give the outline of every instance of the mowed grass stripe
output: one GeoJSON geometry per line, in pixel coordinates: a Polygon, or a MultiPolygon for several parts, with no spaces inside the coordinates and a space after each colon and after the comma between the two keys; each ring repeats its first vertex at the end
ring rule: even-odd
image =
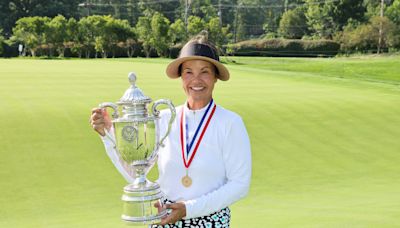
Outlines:
{"type": "Polygon", "coordinates": [[[237,57],[231,58],[241,65],[245,65],[249,67],[275,71],[284,71],[291,72],[295,74],[302,73],[312,74],[316,76],[333,77],[340,78],[355,79],[376,82],[396,84],[399,85],[400,78],[397,76],[400,75],[400,70],[398,67],[399,55],[394,55],[385,57],[377,56],[363,56],[348,58],[336,58],[332,59],[318,58],[265,58],[237,57]]]}
{"type": "MultiPolygon", "coordinates": [[[[255,155],[270,154],[270,157],[256,157],[257,162],[262,160],[266,163],[259,163],[255,170],[259,171],[258,175],[265,184],[259,185],[263,190],[271,186],[271,173],[277,173],[276,179],[280,182],[289,179],[283,189],[298,194],[298,188],[305,183],[318,185],[318,179],[327,183],[341,181],[345,184],[358,184],[353,180],[370,175],[372,181],[374,176],[385,176],[396,168],[396,162],[400,160],[397,153],[400,149],[399,143],[394,135],[399,135],[397,128],[399,121],[399,109],[393,105],[399,104],[398,96],[392,94],[391,89],[382,92],[379,86],[362,83],[343,81],[336,81],[317,79],[324,84],[307,81],[302,85],[304,79],[299,79],[294,75],[287,74],[286,77],[294,77],[299,86],[307,91],[302,91],[292,87],[288,90],[277,86],[271,87],[263,83],[264,92],[259,94],[263,101],[258,103],[270,103],[263,106],[254,105],[246,110],[258,110],[264,113],[265,126],[259,121],[252,122],[258,133],[252,135],[252,141],[255,137],[259,140],[254,144],[261,145],[255,155]],[[269,135],[275,124],[277,135],[269,135]],[[277,124],[272,121],[267,121],[275,115],[277,124]],[[327,87],[328,91],[315,89],[313,87],[323,88],[327,87]],[[279,97],[270,97],[271,94],[279,94],[279,97]],[[319,142],[318,137],[325,139],[325,142],[319,142]],[[318,162],[320,158],[325,159],[325,163],[318,162]],[[269,165],[276,164],[276,171],[269,165]],[[308,138],[301,136],[308,133],[308,138]],[[307,104],[316,103],[311,107],[307,104]],[[307,156],[312,151],[314,155],[307,156]],[[320,112],[326,110],[325,114],[320,112]]],[[[344,221],[339,216],[332,218],[332,224],[341,225],[352,224],[351,218],[344,221]]],[[[266,213],[262,216],[267,224],[278,219],[274,216],[270,216],[266,213]]],[[[377,224],[385,224],[386,218],[376,216],[377,224]]],[[[396,180],[397,174],[391,173],[386,178],[392,181],[396,180]]],[[[264,77],[274,76],[268,69],[265,73],[264,77]]],[[[314,224],[312,220],[303,218],[309,224],[314,224]]],[[[363,197],[356,197],[356,201],[363,201],[363,197]]],[[[250,112],[244,112],[246,117],[251,116],[250,112]]],[[[258,85],[251,86],[259,92],[258,85]]],[[[393,203],[399,205],[398,197],[393,203]]],[[[373,221],[364,221],[368,224],[374,224],[373,221]]],[[[256,194],[260,198],[267,194],[256,194]]],[[[242,221],[241,225],[245,226],[246,222],[242,221]]],[[[393,218],[390,222],[396,222],[393,218]]],[[[355,211],[361,209],[356,207],[355,211]]],[[[322,209],[325,205],[320,205],[322,209]]],[[[374,186],[373,180],[371,186],[374,186]]],[[[398,189],[398,185],[394,187],[398,189]]]]}
{"type": "MultiPolygon", "coordinates": [[[[110,68],[107,61],[20,61],[5,61],[1,68],[17,71],[13,75],[0,73],[2,84],[2,107],[6,110],[13,110],[12,115],[3,111],[2,118],[9,120],[2,125],[9,131],[2,131],[1,138],[8,142],[4,152],[7,156],[2,167],[9,166],[0,175],[11,181],[3,182],[1,188],[5,193],[1,199],[1,205],[11,202],[11,206],[0,213],[1,223],[10,227],[18,226],[22,227],[73,226],[91,227],[100,224],[111,225],[101,220],[108,220],[113,224],[121,225],[119,219],[121,210],[120,195],[124,182],[109,162],[100,143],[88,124],[90,109],[103,101],[116,101],[128,86],[126,74],[134,68],[131,63],[125,64],[125,69],[118,71],[120,64],[110,68]],[[114,199],[109,201],[112,204],[98,202],[105,198],[114,199]],[[102,186],[116,187],[110,191],[102,186]],[[99,159],[104,163],[98,166],[99,159]],[[108,168],[109,172],[104,172],[104,168],[108,168]],[[19,219],[22,213],[25,219],[19,219]],[[88,136],[93,138],[88,142],[88,136]]],[[[138,70],[151,68],[151,63],[138,70]]],[[[146,73],[153,74],[148,69],[146,73]]],[[[139,79],[144,80],[145,76],[139,79]]]]}
{"type": "MultiPolygon", "coordinates": [[[[398,179],[397,173],[390,173],[397,169],[396,164],[399,160],[400,145],[394,135],[399,136],[398,128],[399,124],[398,96],[394,96],[388,91],[383,91],[370,85],[365,88],[358,83],[349,86],[347,81],[342,82],[334,81],[326,92],[311,89],[305,94],[295,94],[297,89],[293,88],[280,93],[278,104],[286,107],[277,107],[273,111],[267,110],[267,118],[273,116],[277,117],[276,131],[281,133],[274,138],[262,137],[261,128],[259,132],[260,144],[266,145],[266,149],[260,149],[257,155],[273,151],[278,151],[270,156],[267,165],[260,165],[265,170],[256,169],[264,174],[263,191],[257,192],[258,198],[265,196],[276,197],[280,195],[266,193],[270,188],[281,186],[276,192],[290,192],[300,199],[303,188],[309,197],[302,202],[291,202],[290,207],[303,211],[299,206],[316,203],[315,207],[322,211],[326,206],[314,193],[310,192],[311,186],[318,189],[318,193],[325,197],[330,196],[325,191],[331,187],[334,193],[342,197],[341,201],[330,202],[332,209],[314,219],[311,211],[307,210],[305,214],[297,219],[290,213],[279,212],[276,217],[274,213],[269,215],[267,211],[261,216],[265,219],[265,224],[281,226],[303,226],[307,227],[311,225],[350,226],[360,226],[360,224],[377,225],[397,224],[396,216],[399,212],[399,197],[393,197],[394,190],[385,193],[385,189],[373,190],[374,186],[394,182],[398,179]],[[385,202],[391,209],[380,207],[376,211],[380,216],[367,216],[373,209],[364,213],[357,203],[372,209],[375,202],[385,202]],[[270,164],[276,164],[275,178],[271,181],[271,168],[270,164]],[[358,193],[352,196],[348,193],[350,188],[358,193]],[[308,134],[313,137],[302,139],[302,134],[308,134]],[[318,137],[324,138],[326,142],[318,143],[318,137]],[[348,203],[353,201],[355,205],[345,205],[344,198],[348,203]],[[318,162],[319,157],[325,159],[326,163],[318,162]],[[360,218],[345,210],[360,214],[360,218]],[[380,183],[374,183],[381,179],[387,180],[380,183]],[[315,156],[307,156],[310,152],[314,152],[315,156]],[[367,198],[363,195],[369,195],[373,202],[367,198]],[[271,149],[268,144],[277,145],[271,149]],[[316,144],[321,146],[314,150],[316,144]],[[276,155],[281,157],[276,161],[276,155]],[[327,110],[323,114],[320,110],[327,110]],[[274,184],[275,179],[280,182],[274,184]],[[316,105],[309,106],[310,102],[316,105]],[[342,203],[336,206],[337,202],[342,203]],[[332,222],[322,222],[326,220],[332,222]]],[[[275,126],[274,121],[270,121],[265,125],[264,132],[268,132],[275,126]]],[[[265,108],[271,109],[275,105],[271,104],[265,108]]],[[[399,189],[398,184],[394,184],[393,189],[399,189]]],[[[309,90],[313,85],[304,85],[309,90]]],[[[240,225],[245,226],[246,222],[241,221],[240,225]]],[[[265,99],[275,99],[260,95],[265,99]]],[[[288,199],[287,195],[283,193],[284,199],[288,199]]],[[[274,207],[275,204],[268,204],[268,206],[274,207]]],[[[267,160],[259,157],[259,160],[267,160]]]]}
{"type": "MultiPolygon", "coordinates": [[[[267,226],[272,227],[363,227],[368,226],[391,227],[399,225],[398,217],[400,213],[399,180],[400,143],[398,139],[400,122],[399,91],[397,84],[361,81],[354,78],[327,77],[323,72],[319,75],[308,59],[246,58],[258,64],[229,65],[232,75],[231,82],[217,82],[215,97],[219,104],[240,114],[243,118],[250,134],[253,152],[253,177],[251,191],[247,198],[233,206],[233,227],[267,226]],[[294,69],[284,69],[292,65],[302,69],[300,74],[294,69]],[[288,64],[279,70],[280,61],[284,61],[288,64]]],[[[27,60],[14,59],[0,61],[0,104],[4,111],[0,115],[4,131],[0,132],[1,149],[0,192],[0,219],[0,227],[125,227],[119,220],[121,210],[120,197],[124,182],[106,156],[100,141],[88,125],[89,110],[101,102],[118,100],[128,86],[126,76],[129,71],[136,71],[139,77],[138,84],[145,93],[155,99],[170,98],[178,105],[185,100],[179,80],[168,80],[164,73],[165,67],[169,60],[161,59],[65,60],[27,60]]],[[[346,61],[339,59],[311,59],[315,62],[320,61],[341,73],[346,61]]],[[[368,67],[387,60],[374,58],[365,60],[368,67]]],[[[156,175],[155,169],[152,173],[153,180],[156,175]]]]}

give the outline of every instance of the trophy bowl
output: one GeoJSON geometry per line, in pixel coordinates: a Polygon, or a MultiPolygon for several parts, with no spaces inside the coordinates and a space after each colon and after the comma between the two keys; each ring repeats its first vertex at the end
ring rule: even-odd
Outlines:
{"type": "Polygon", "coordinates": [[[128,76],[131,85],[117,103],[106,102],[99,105],[100,108],[111,108],[114,110],[112,116],[112,128],[109,133],[106,130],[106,136],[113,142],[115,151],[118,156],[118,161],[122,168],[133,180],[130,184],[124,187],[122,196],[123,206],[123,212],[121,218],[125,221],[135,225],[152,224],[160,222],[162,217],[166,215],[166,210],[159,210],[153,206],[157,202],[162,203],[164,196],[158,184],[150,181],[145,177],[154,165],[156,161],[157,154],[165,139],[168,135],[176,114],[175,108],[171,101],[163,99],[154,102],[151,109],[152,113],[148,113],[148,106],[152,99],[144,95],[142,91],[136,86],[136,76],[132,71],[128,76]],[[162,104],[167,105],[171,112],[168,128],[164,136],[160,137],[159,114],[157,107],[162,104]],[[122,115],[118,114],[121,110],[122,115]]]}

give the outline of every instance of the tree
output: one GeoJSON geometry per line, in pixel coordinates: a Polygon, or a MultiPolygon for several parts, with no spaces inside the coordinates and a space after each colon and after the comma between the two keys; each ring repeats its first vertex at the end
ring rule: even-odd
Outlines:
{"type": "Polygon", "coordinates": [[[320,38],[328,38],[332,37],[335,31],[333,17],[332,19],[332,15],[329,14],[329,6],[318,0],[306,0],[307,11],[306,12],[307,23],[310,27],[310,28],[314,33],[314,35],[320,38]]]}
{"type": "MultiPolygon", "coordinates": [[[[266,22],[266,16],[267,16],[265,8],[259,6],[265,6],[270,5],[276,3],[274,1],[262,0],[238,0],[237,3],[235,15],[235,21],[233,26],[234,32],[234,37],[235,41],[238,41],[254,37],[258,37],[264,33],[264,25],[266,22]]],[[[281,0],[280,4],[283,9],[283,3],[281,0]]],[[[279,1],[278,0],[276,4],[279,5],[279,1]]]]}
{"type": "Polygon", "coordinates": [[[400,0],[394,0],[391,6],[390,6],[386,9],[385,14],[391,21],[400,26],[400,0]]]}
{"type": "Polygon", "coordinates": [[[334,1],[327,3],[326,3],[329,7],[334,23],[334,24],[336,31],[340,30],[344,29],[343,28],[347,23],[349,19],[356,20],[356,21],[365,22],[364,16],[366,11],[365,5],[364,4],[364,0],[340,0],[338,1],[334,1]]]}
{"type": "Polygon", "coordinates": [[[313,31],[317,37],[328,38],[332,38],[335,32],[342,30],[347,23],[350,18],[354,20],[360,21],[364,21],[364,14],[366,10],[363,4],[363,0],[344,0],[330,1],[310,0],[306,0],[306,5],[307,9],[306,14],[308,24],[313,31]]]}
{"type": "Polygon", "coordinates": [[[294,39],[299,39],[303,36],[307,34],[307,27],[306,18],[304,14],[304,10],[301,6],[292,10],[289,10],[284,13],[280,21],[279,28],[279,34],[285,38],[294,39]]]}
{"type": "Polygon", "coordinates": [[[395,24],[386,17],[375,16],[370,19],[368,23],[365,23],[358,26],[353,26],[350,24],[344,28],[344,31],[340,33],[337,38],[340,42],[344,51],[349,52],[354,51],[371,52],[377,49],[379,42],[379,30],[382,23],[382,48],[386,49],[391,48],[399,47],[400,43],[400,37],[398,29],[395,24]]]}
{"type": "Polygon", "coordinates": [[[167,56],[168,49],[170,44],[170,39],[168,35],[169,33],[169,29],[170,21],[160,13],[156,12],[153,16],[151,22],[151,31],[152,31],[150,40],[150,44],[154,47],[156,51],[159,56],[167,56]]]}
{"type": "Polygon", "coordinates": [[[82,48],[83,48],[85,52],[86,58],[89,58],[93,49],[96,51],[96,55],[97,57],[97,52],[103,53],[105,48],[101,45],[98,44],[104,44],[98,41],[96,43],[96,37],[102,36],[106,22],[105,18],[102,16],[96,15],[83,18],[78,22],[78,29],[80,34],[82,38],[82,48]]]}
{"type": "Polygon", "coordinates": [[[92,38],[94,38],[94,49],[101,54],[103,58],[107,57],[109,53],[112,53],[112,56],[115,57],[115,51],[117,47],[119,42],[125,42],[128,38],[132,38],[133,36],[131,28],[127,20],[122,20],[113,18],[109,16],[93,16],[89,17],[89,22],[93,25],[89,28],[92,29],[92,38]]]}
{"type": "Polygon", "coordinates": [[[173,44],[181,43],[187,40],[187,34],[184,22],[180,19],[177,19],[175,22],[170,25],[169,36],[173,44]]]}
{"type": "Polygon", "coordinates": [[[121,13],[121,17],[119,18],[123,19],[128,20],[131,26],[136,24],[141,12],[137,4],[138,2],[135,0],[126,0],[126,4],[124,7],[122,4],[120,11],[121,13]]]}
{"type": "Polygon", "coordinates": [[[151,39],[151,22],[150,18],[146,17],[139,17],[138,22],[135,29],[138,36],[139,41],[142,43],[144,54],[145,52],[146,57],[150,57],[151,45],[150,41],[151,39]]]}
{"type": "Polygon", "coordinates": [[[50,53],[49,55],[52,57],[53,53],[52,51],[54,46],[60,57],[64,57],[65,49],[64,42],[68,40],[69,38],[67,32],[67,25],[68,21],[67,20],[64,16],[60,15],[58,15],[52,19],[47,23],[46,40],[47,45],[49,45],[50,53]]]}
{"type": "Polygon", "coordinates": [[[16,26],[13,29],[13,36],[11,39],[15,42],[22,42],[25,46],[26,49],[30,51],[32,56],[34,57],[36,56],[36,52],[40,47],[40,45],[45,44],[45,36],[44,36],[46,29],[46,25],[51,19],[47,17],[25,17],[20,19],[16,22],[16,26]]]}
{"type": "Polygon", "coordinates": [[[197,35],[197,34],[201,32],[201,31],[206,29],[206,23],[202,18],[195,16],[190,16],[188,19],[188,23],[187,27],[188,35],[191,36],[197,35]]]}
{"type": "MultiPolygon", "coordinates": [[[[121,48],[122,48],[126,49],[127,55],[128,57],[132,58],[135,50],[136,50],[137,40],[135,35],[134,35],[130,38],[127,38],[125,42],[122,41],[118,42],[117,46],[121,48]]],[[[132,34],[136,34],[133,28],[131,30],[132,34]]]]}
{"type": "Polygon", "coordinates": [[[84,38],[81,30],[79,27],[79,23],[74,18],[70,18],[67,23],[66,26],[66,32],[67,40],[64,44],[65,48],[70,48],[71,52],[76,53],[77,53],[79,58],[83,57],[82,56],[83,48],[83,42],[84,38]]]}
{"type": "Polygon", "coordinates": [[[370,19],[370,23],[373,30],[377,35],[378,39],[375,39],[374,46],[375,44],[377,48],[379,44],[379,31],[381,27],[382,29],[382,43],[381,48],[385,49],[392,48],[399,48],[400,46],[400,31],[399,27],[388,18],[386,17],[375,16],[370,19]]]}
{"type": "Polygon", "coordinates": [[[139,6],[135,8],[137,8],[140,15],[143,15],[151,17],[154,13],[155,12],[159,12],[163,14],[169,21],[173,21],[177,18],[179,18],[180,17],[176,17],[180,12],[184,12],[184,0],[180,0],[180,3],[177,3],[177,1],[164,0],[160,1],[148,0],[134,0],[138,2],[137,4],[139,6]]]}
{"type": "Polygon", "coordinates": [[[208,29],[208,36],[210,40],[214,42],[214,43],[217,47],[222,48],[222,45],[228,42],[228,41],[232,36],[231,32],[230,34],[229,31],[229,26],[224,27],[220,26],[218,17],[215,17],[209,20],[207,27],[208,29]]]}
{"type": "Polygon", "coordinates": [[[14,27],[17,20],[24,17],[40,16],[45,17],[54,17],[59,14],[64,16],[67,18],[74,17],[78,17],[79,13],[78,9],[78,5],[82,0],[2,0],[0,3],[0,27],[4,28],[4,32],[7,37],[10,37],[13,26],[14,27]]]}
{"type": "MultiPolygon", "coordinates": [[[[115,52],[116,48],[119,44],[127,42],[128,39],[130,39],[129,43],[130,42],[134,41],[136,38],[133,30],[128,21],[126,20],[115,19],[110,17],[106,17],[107,22],[105,25],[104,31],[100,36],[103,40],[104,38],[105,43],[104,47],[105,53],[110,52],[112,52],[113,57],[115,57],[115,52]]],[[[129,49],[131,47],[128,45],[124,45],[124,47],[129,49]]]]}
{"type": "MultiPolygon", "coordinates": [[[[265,13],[265,19],[263,23],[263,27],[264,33],[268,34],[269,33],[276,33],[278,32],[279,24],[280,19],[283,12],[284,7],[272,7],[265,9],[264,15],[265,13]]],[[[279,1],[275,0],[270,2],[273,5],[279,5],[279,1]]]]}
{"type": "Polygon", "coordinates": [[[94,47],[96,51],[96,52],[100,52],[103,58],[106,58],[107,57],[107,53],[105,49],[106,44],[107,46],[106,40],[99,36],[96,36],[95,39],[94,47]]]}
{"type": "Polygon", "coordinates": [[[190,15],[196,16],[203,19],[204,21],[208,21],[212,18],[216,17],[217,15],[217,11],[216,7],[212,5],[212,1],[210,0],[191,0],[190,11],[190,15]]]}
{"type": "Polygon", "coordinates": [[[364,0],[366,9],[365,15],[365,19],[368,20],[373,17],[380,14],[381,0],[364,0]]]}
{"type": "MultiPolygon", "coordinates": [[[[237,0],[218,0],[218,4],[220,2],[222,5],[221,10],[220,14],[222,18],[222,26],[228,26],[228,24],[230,28],[234,28],[233,27],[235,20],[236,12],[236,8],[234,7],[222,8],[225,4],[237,5],[237,0]]],[[[220,15],[218,14],[217,14],[218,16],[220,15]]]]}

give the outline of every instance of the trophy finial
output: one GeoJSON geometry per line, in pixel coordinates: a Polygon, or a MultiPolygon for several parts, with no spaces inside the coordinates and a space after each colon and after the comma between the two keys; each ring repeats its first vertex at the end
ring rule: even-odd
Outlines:
{"type": "Polygon", "coordinates": [[[128,75],[128,77],[129,81],[132,86],[136,86],[135,85],[137,78],[136,74],[134,72],[130,72],[128,75]]]}
{"type": "Polygon", "coordinates": [[[147,116],[147,104],[151,103],[152,102],[151,98],[145,96],[141,89],[137,86],[136,85],[137,77],[135,73],[136,72],[132,72],[128,73],[128,79],[131,85],[129,87],[125,92],[124,94],[117,103],[117,105],[121,105],[124,107],[123,110],[124,115],[126,114],[131,115],[142,116],[147,116]]]}

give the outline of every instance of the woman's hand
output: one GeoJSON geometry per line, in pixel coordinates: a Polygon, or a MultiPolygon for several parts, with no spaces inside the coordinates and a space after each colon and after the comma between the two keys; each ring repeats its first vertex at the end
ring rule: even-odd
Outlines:
{"type": "Polygon", "coordinates": [[[160,203],[157,202],[154,206],[157,207],[159,212],[164,209],[171,209],[171,213],[168,216],[164,217],[158,225],[174,224],[175,223],[180,220],[186,216],[186,207],[184,203],[182,202],[173,203],[169,204],[164,204],[162,208],[160,204],[160,203]]]}
{"type": "Polygon", "coordinates": [[[106,110],[107,109],[95,108],[93,109],[92,110],[92,114],[89,121],[93,129],[98,132],[101,136],[105,136],[105,129],[109,130],[111,128],[112,124],[111,119],[108,114],[106,110]]]}

